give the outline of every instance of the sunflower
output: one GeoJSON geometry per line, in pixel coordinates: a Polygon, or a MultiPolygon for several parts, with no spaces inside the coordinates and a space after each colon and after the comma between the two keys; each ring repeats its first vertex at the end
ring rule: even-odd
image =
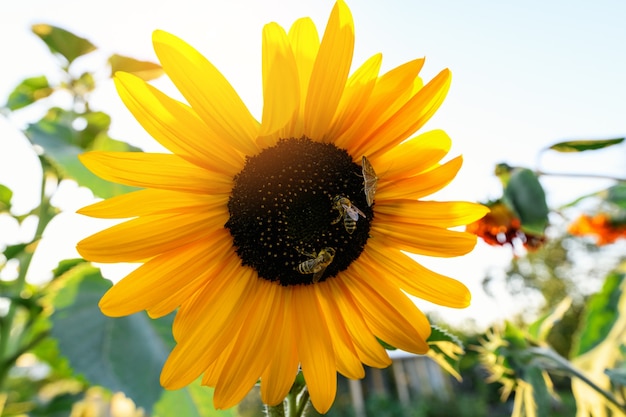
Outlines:
{"type": "Polygon", "coordinates": [[[129,219],[80,241],[79,254],[94,262],[138,262],[143,264],[115,285],[103,297],[99,306],[106,315],[121,316],[144,310],[156,318],[177,310],[172,332],[177,343],[162,370],[161,383],[168,389],[180,389],[201,376],[202,384],[214,387],[215,408],[234,407],[260,379],[262,400],[269,405],[281,403],[301,368],[315,409],[324,414],[335,398],[337,372],[355,380],[364,376],[364,366],[385,367],[392,363],[378,339],[409,352],[426,353],[430,322],[405,293],[448,307],[467,307],[471,296],[464,284],[423,267],[404,252],[448,258],[469,253],[476,243],[476,235],[450,229],[477,220],[487,212],[483,206],[467,202],[442,202],[418,200],[448,185],[461,166],[461,156],[442,163],[452,144],[445,132],[436,130],[407,139],[433,115],[449,89],[450,73],[446,68],[425,85],[418,75],[425,61],[419,58],[379,75],[382,55],[374,55],[350,75],[355,32],[349,8],[340,0],[334,6],[321,41],[310,18],[297,19],[288,32],[274,22],[263,28],[262,77],[264,104],[260,123],[255,119],[227,80],[206,58],[182,40],[164,31],[153,32],[154,49],[165,71],[188,103],[176,101],[130,73],[116,73],[115,83],[122,100],[143,127],[171,153],[135,153],[93,152],[82,155],[80,160],[93,172],[106,180],[144,188],[80,209],[85,216],[129,219]]]}

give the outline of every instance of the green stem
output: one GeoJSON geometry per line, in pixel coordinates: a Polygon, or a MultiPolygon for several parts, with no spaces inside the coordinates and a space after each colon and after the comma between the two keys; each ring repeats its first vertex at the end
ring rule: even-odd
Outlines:
{"type": "Polygon", "coordinates": [[[617,407],[622,410],[626,411],[626,406],[622,403],[610,392],[603,389],[590,379],[573,365],[573,364],[550,349],[542,348],[532,348],[530,349],[535,355],[549,359],[552,361],[556,362],[557,366],[553,366],[552,364],[547,364],[546,368],[554,368],[565,371],[581,380],[617,407]]]}
{"type": "Polygon", "coordinates": [[[273,406],[266,406],[266,411],[267,417],[285,417],[285,415],[284,402],[282,402],[277,405],[273,406]]]}
{"type": "MultiPolygon", "coordinates": [[[[35,250],[36,244],[40,240],[47,225],[54,216],[51,210],[50,199],[45,192],[46,184],[49,179],[48,174],[44,168],[41,185],[40,204],[36,211],[38,219],[35,235],[31,243],[19,257],[19,266],[18,275],[13,288],[13,293],[16,298],[20,296],[26,285],[26,278],[35,250]]],[[[3,326],[0,330],[0,389],[2,389],[9,371],[11,369],[19,355],[9,352],[10,344],[11,332],[17,309],[17,305],[13,300],[9,306],[8,312],[2,321],[3,326]]]]}
{"type": "Polygon", "coordinates": [[[620,182],[626,182],[626,178],[621,178],[613,176],[607,175],[598,174],[580,173],[570,173],[564,172],[560,173],[558,172],[548,172],[539,170],[535,170],[535,174],[539,176],[556,176],[578,178],[584,178],[603,179],[614,180],[620,182]]]}
{"type": "Polygon", "coordinates": [[[300,417],[306,415],[306,411],[308,407],[309,403],[309,393],[307,388],[305,387],[303,390],[301,395],[299,401],[296,411],[296,413],[294,417],[300,417]]]}

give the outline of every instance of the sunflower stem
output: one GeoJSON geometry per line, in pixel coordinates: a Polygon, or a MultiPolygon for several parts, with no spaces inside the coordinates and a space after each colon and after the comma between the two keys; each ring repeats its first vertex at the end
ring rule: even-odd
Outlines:
{"type": "Polygon", "coordinates": [[[306,411],[308,408],[309,402],[309,398],[310,398],[308,390],[305,385],[303,390],[299,399],[298,405],[296,409],[296,414],[295,412],[294,417],[301,417],[306,415],[306,411]]]}
{"type": "MultiPolygon", "coordinates": [[[[58,184],[58,177],[49,175],[45,168],[45,164],[42,163],[44,170],[42,177],[41,190],[41,201],[39,206],[36,210],[38,220],[35,235],[32,241],[18,257],[19,265],[18,276],[13,285],[13,294],[17,300],[20,296],[26,285],[26,278],[37,244],[43,236],[43,232],[48,224],[55,214],[50,204],[50,197],[46,195],[46,185],[48,181],[54,181],[58,184]]],[[[12,335],[14,317],[17,313],[18,304],[13,299],[9,305],[7,314],[2,319],[2,328],[0,331],[0,389],[3,386],[9,371],[13,366],[18,357],[18,353],[22,353],[35,346],[32,344],[28,344],[20,349],[19,347],[22,342],[23,333],[12,335]],[[9,341],[14,335],[18,341],[12,343],[9,341]],[[11,346],[17,346],[13,352],[11,352],[11,346]]],[[[37,343],[42,340],[38,337],[33,340],[37,343]]]]}
{"type": "Polygon", "coordinates": [[[284,401],[276,405],[272,406],[266,405],[266,413],[267,417],[285,417],[284,401]]]}

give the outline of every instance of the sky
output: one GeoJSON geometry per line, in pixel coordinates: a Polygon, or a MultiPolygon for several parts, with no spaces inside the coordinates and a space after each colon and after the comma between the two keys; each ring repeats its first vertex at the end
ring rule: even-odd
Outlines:
{"type": "MultiPolygon", "coordinates": [[[[396,1],[348,0],[355,23],[356,39],[354,67],[376,53],[383,52],[383,71],[415,58],[426,56],[422,77],[427,81],[445,67],[453,71],[452,87],[443,105],[423,129],[444,128],[453,139],[452,157],[462,153],[465,163],[455,182],[434,197],[441,200],[486,201],[500,196],[501,187],[492,173],[497,162],[554,172],[581,172],[626,177],[626,147],[580,155],[540,152],[547,146],[561,140],[620,137],[626,135],[626,3],[618,0],[583,1],[579,0],[527,1],[464,0],[396,1]]],[[[0,54],[3,58],[0,81],[0,102],[22,78],[44,74],[54,79],[57,69],[44,44],[29,31],[33,23],[50,23],[87,38],[100,48],[79,64],[88,69],[99,68],[113,52],[155,62],[151,41],[152,30],[163,29],[181,37],[205,55],[222,71],[257,116],[261,110],[261,32],[264,24],[275,21],[287,28],[297,17],[311,16],[321,34],[333,4],[331,0],[202,1],[110,0],[103,2],[67,0],[6,1],[0,16],[0,54]]],[[[465,257],[441,260],[419,258],[425,265],[463,281],[473,291],[473,304],[465,310],[432,309],[453,322],[470,318],[482,324],[512,312],[511,299],[505,294],[494,300],[483,293],[480,284],[486,269],[507,266],[512,251],[478,245],[475,251],[465,257]]],[[[18,130],[24,123],[36,120],[36,112],[25,112],[9,119],[0,117],[0,181],[14,189],[15,210],[25,212],[37,204],[39,176],[36,161],[18,130]]],[[[104,227],[102,223],[73,214],[76,209],[93,201],[90,192],[65,183],[57,202],[65,210],[47,232],[32,280],[44,275],[59,259],[77,256],[74,247],[78,240],[104,227]]],[[[149,150],[159,150],[158,145],[139,127],[117,97],[111,82],[104,81],[92,98],[92,107],[109,113],[113,117],[112,136],[149,150]]],[[[552,207],[612,184],[608,181],[541,177],[552,207]]],[[[10,239],[28,233],[28,223],[21,232],[0,218],[0,231],[10,239]]],[[[103,272],[114,280],[123,273],[109,266],[103,272]]],[[[174,91],[164,78],[155,84],[169,93],[174,91]]],[[[433,306],[420,304],[428,312],[433,306]]]]}

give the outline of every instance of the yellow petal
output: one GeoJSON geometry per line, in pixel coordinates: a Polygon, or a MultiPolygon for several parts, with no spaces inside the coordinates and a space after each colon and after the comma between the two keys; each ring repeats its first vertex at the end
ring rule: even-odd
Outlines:
{"type": "Polygon", "coordinates": [[[359,148],[360,153],[373,156],[384,153],[391,149],[407,138],[420,128],[432,117],[443,101],[449,89],[451,80],[450,70],[445,69],[422,88],[382,125],[368,137],[363,138],[364,146],[359,148]]]}
{"type": "Polygon", "coordinates": [[[332,292],[332,298],[335,302],[340,312],[340,316],[344,318],[344,323],[352,339],[356,351],[361,361],[368,366],[378,368],[384,368],[390,365],[391,361],[386,351],[378,341],[365,322],[360,310],[346,286],[342,284],[340,280],[331,279],[326,281],[332,292]]]}
{"type": "Polygon", "coordinates": [[[213,210],[224,210],[228,201],[228,195],[223,194],[213,195],[171,191],[167,190],[145,189],[113,197],[79,209],[77,213],[91,217],[112,219],[119,218],[127,218],[155,214],[176,213],[207,212],[213,210]]]}
{"type": "Polygon", "coordinates": [[[225,367],[229,366],[229,358],[231,354],[237,345],[237,338],[235,337],[223,350],[215,361],[209,365],[207,369],[204,372],[202,377],[201,384],[207,386],[214,387],[217,385],[219,378],[223,371],[225,367]]]}
{"type": "Polygon", "coordinates": [[[263,89],[264,101],[262,122],[257,143],[262,148],[273,146],[279,137],[279,131],[289,123],[297,113],[300,101],[300,95],[297,65],[287,36],[282,27],[275,23],[270,23],[263,28],[263,89]]]}
{"type": "Polygon", "coordinates": [[[301,137],[304,133],[304,110],[308,88],[312,71],[319,48],[320,43],[318,33],[313,21],[309,18],[302,18],[295,21],[289,31],[288,35],[292,50],[297,64],[300,96],[299,110],[290,124],[285,128],[280,137],[301,137]]]}
{"type": "Polygon", "coordinates": [[[379,338],[395,347],[411,352],[421,354],[427,352],[429,348],[426,340],[430,334],[430,326],[426,318],[406,295],[398,289],[391,286],[376,271],[366,268],[364,262],[355,262],[346,273],[345,285],[353,295],[361,310],[368,325],[379,338]]]}
{"type": "Polygon", "coordinates": [[[349,78],[330,129],[326,134],[325,141],[333,142],[339,147],[345,147],[345,141],[340,142],[336,140],[340,138],[342,133],[351,127],[356,125],[359,118],[363,113],[367,105],[371,94],[375,86],[382,61],[382,54],[379,53],[373,56],[363,64],[349,78]]]}
{"type": "Polygon", "coordinates": [[[298,371],[298,357],[295,338],[294,319],[299,310],[299,306],[293,304],[291,292],[289,289],[283,289],[280,294],[281,299],[276,303],[283,306],[282,312],[278,308],[278,312],[283,314],[282,321],[283,325],[280,333],[275,340],[275,345],[268,365],[261,377],[261,396],[264,404],[271,405],[276,405],[282,402],[287,395],[292,386],[298,371]]]}
{"type": "Polygon", "coordinates": [[[386,199],[418,199],[438,191],[450,183],[454,178],[462,165],[462,157],[458,156],[442,165],[424,173],[410,177],[396,180],[384,177],[379,178],[376,194],[376,201],[379,203],[386,199]]]}
{"type": "Polygon", "coordinates": [[[365,251],[361,255],[364,262],[378,265],[378,269],[388,271],[382,275],[389,281],[413,296],[420,298],[439,305],[456,308],[466,308],[470,303],[471,295],[466,286],[456,280],[429,270],[403,253],[383,245],[373,238],[368,244],[365,251]]]}
{"type": "Polygon", "coordinates": [[[391,246],[401,250],[417,254],[440,257],[453,257],[463,255],[468,253],[474,248],[477,238],[474,234],[465,232],[455,231],[437,227],[397,222],[388,224],[376,221],[372,225],[371,232],[372,236],[391,246]]]}
{"type": "Polygon", "coordinates": [[[250,312],[244,321],[237,339],[237,345],[229,357],[229,366],[224,368],[217,383],[214,395],[214,403],[217,408],[223,409],[235,406],[242,400],[258,380],[266,367],[277,337],[282,329],[282,309],[284,305],[279,304],[281,289],[280,285],[259,278],[256,287],[256,293],[248,301],[250,305],[250,312]]]}
{"type": "Polygon", "coordinates": [[[148,313],[150,317],[155,318],[161,317],[171,312],[180,306],[187,300],[192,298],[197,295],[204,286],[210,285],[213,279],[231,268],[235,268],[240,266],[240,258],[232,250],[232,239],[226,230],[221,229],[221,236],[215,236],[212,242],[220,242],[220,245],[214,243],[215,250],[230,251],[222,258],[214,261],[209,270],[204,274],[198,276],[186,285],[180,287],[166,296],[157,304],[148,309],[148,313]]]}
{"type": "Polygon", "coordinates": [[[208,171],[190,163],[177,155],[135,152],[89,152],[78,156],[80,160],[91,172],[108,181],[144,188],[153,188],[204,194],[229,194],[232,187],[232,177],[208,171]]]}
{"type": "Polygon", "coordinates": [[[210,366],[237,335],[249,311],[249,299],[255,292],[258,279],[255,273],[248,268],[240,268],[236,276],[227,275],[218,277],[210,286],[206,286],[198,295],[181,307],[175,318],[173,329],[178,343],[169,356],[161,373],[161,384],[168,389],[177,389],[188,385],[210,366]]]}
{"type": "Polygon", "coordinates": [[[227,212],[217,216],[211,213],[187,213],[174,215],[168,214],[162,215],[144,216],[130,220],[94,234],[78,243],[77,250],[84,258],[95,262],[131,262],[144,260],[172,250],[211,234],[215,229],[222,228],[227,219],[227,212]]]}
{"type": "Polygon", "coordinates": [[[146,131],[150,134],[166,148],[201,167],[232,176],[240,170],[244,161],[242,155],[235,151],[229,143],[212,131],[207,126],[190,107],[171,98],[132,74],[118,72],[114,79],[118,93],[125,104],[146,131]]]}
{"type": "Polygon", "coordinates": [[[366,155],[374,167],[379,177],[389,181],[413,176],[425,171],[429,170],[436,165],[447,155],[450,150],[452,142],[448,135],[443,130],[434,130],[423,133],[408,140],[391,149],[382,155],[371,158],[366,155]]]}
{"type": "Polygon", "coordinates": [[[479,204],[468,202],[456,202],[420,201],[404,199],[399,199],[395,200],[384,200],[379,202],[376,206],[376,222],[387,223],[403,222],[414,224],[422,224],[446,228],[469,224],[483,217],[490,210],[486,207],[479,204]]]}
{"type": "Polygon", "coordinates": [[[221,140],[235,147],[244,154],[253,155],[259,152],[255,142],[259,129],[258,124],[234,89],[222,74],[204,57],[195,49],[180,39],[166,32],[158,30],[153,33],[153,42],[155,51],[164,69],[167,74],[195,111],[221,140]]]}
{"type": "Polygon", "coordinates": [[[315,286],[295,286],[293,290],[293,303],[298,306],[298,312],[295,323],[298,354],[301,362],[302,371],[310,393],[311,402],[317,411],[323,414],[329,410],[335,398],[337,385],[337,381],[334,352],[327,324],[318,299],[319,295],[315,290],[315,286]]]}
{"type": "Polygon", "coordinates": [[[349,9],[342,0],[338,0],[333,8],[316,58],[307,92],[304,114],[304,130],[306,135],[314,140],[320,140],[328,130],[332,121],[343,93],[351,65],[354,45],[354,29],[352,17],[349,9]]]}
{"type": "Polygon", "coordinates": [[[366,106],[348,128],[344,130],[336,141],[356,155],[362,155],[365,147],[364,139],[371,136],[373,132],[401,107],[409,99],[415,79],[423,66],[424,59],[417,59],[401,65],[389,71],[377,79],[366,106]]]}
{"type": "MultiPolygon", "coordinates": [[[[231,248],[233,243],[223,239],[224,232],[220,230],[216,233],[174,249],[150,260],[117,283],[104,295],[100,301],[99,306],[104,314],[116,317],[132,314],[145,309],[149,309],[189,286],[188,292],[194,292],[202,285],[208,282],[212,275],[212,271],[218,263],[218,259],[223,255],[223,251],[231,248]]],[[[170,311],[179,306],[175,304],[170,311]]]]}
{"type": "Polygon", "coordinates": [[[350,379],[360,379],[365,376],[365,372],[357,353],[352,342],[352,339],[345,326],[344,320],[334,300],[332,289],[326,282],[319,285],[319,290],[322,295],[319,297],[331,337],[337,362],[337,368],[340,373],[350,379]]]}

